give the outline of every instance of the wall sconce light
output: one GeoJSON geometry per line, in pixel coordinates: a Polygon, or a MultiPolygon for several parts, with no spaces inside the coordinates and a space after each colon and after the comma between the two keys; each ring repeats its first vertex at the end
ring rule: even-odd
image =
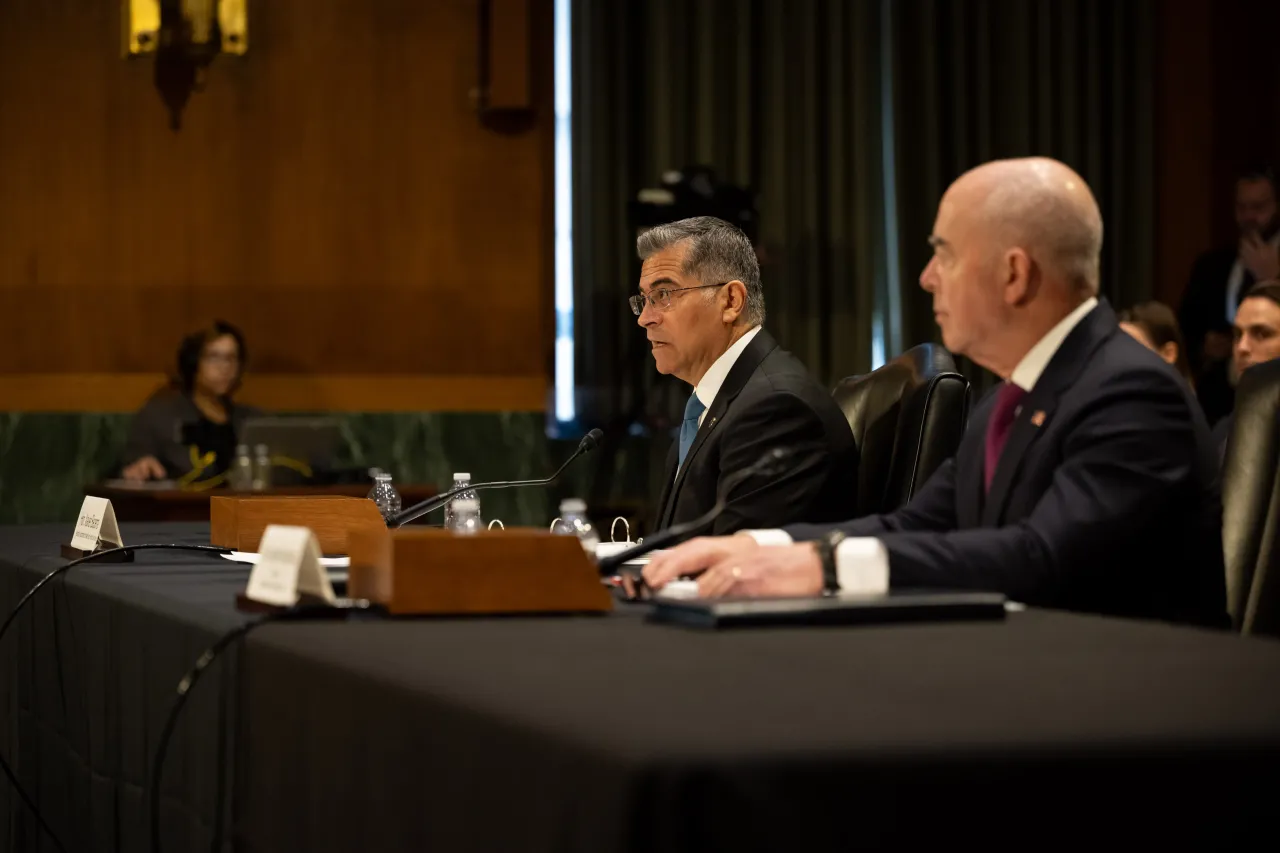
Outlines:
{"type": "Polygon", "coordinates": [[[248,47],[248,0],[122,0],[124,53],[127,58],[146,55],[154,55],[156,87],[169,112],[171,129],[180,130],[182,112],[192,92],[202,90],[206,69],[219,54],[244,55],[248,47]]]}

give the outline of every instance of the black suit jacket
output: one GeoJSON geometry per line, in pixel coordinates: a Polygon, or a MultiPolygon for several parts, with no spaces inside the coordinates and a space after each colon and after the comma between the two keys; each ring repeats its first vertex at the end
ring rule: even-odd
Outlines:
{"type": "Polygon", "coordinates": [[[693,519],[712,509],[723,478],[754,464],[771,448],[786,447],[793,451],[787,470],[779,476],[750,478],[733,488],[726,510],[706,533],[725,534],[748,528],[775,527],[798,521],[834,521],[852,515],[856,495],[857,453],[851,429],[829,393],[794,356],[783,350],[764,329],[757,333],[734,364],[705,416],[684,464],[677,474],[678,440],[671,446],[654,529],[661,529],[693,519]]]}
{"type": "MultiPolygon", "coordinates": [[[[893,514],[865,518],[842,526],[849,535],[880,537],[890,556],[890,586],[993,590],[1030,605],[1227,627],[1218,454],[1205,419],[1185,382],[1157,356],[1119,330],[1114,312],[1103,302],[1071,331],[1018,412],[987,495],[983,483],[985,433],[996,395],[990,393],[978,407],[955,457],[943,465],[909,504],[893,514]]],[[[799,526],[787,530],[797,540],[820,536],[821,527],[799,526]]]]}

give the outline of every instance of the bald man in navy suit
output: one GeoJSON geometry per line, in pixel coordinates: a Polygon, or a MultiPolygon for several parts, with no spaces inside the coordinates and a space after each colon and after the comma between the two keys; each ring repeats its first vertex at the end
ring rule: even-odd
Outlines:
{"type": "Polygon", "coordinates": [[[988,163],[960,177],[943,197],[930,241],[935,253],[921,276],[947,346],[997,374],[1004,381],[978,406],[955,458],[942,466],[909,504],[897,512],[834,525],[801,525],[693,541],[656,557],[643,573],[655,590],[678,577],[697,577],[702,596],[799,596],[842,591],[868,593],[916,587],[997,591],[1028,605],[1226,627],[1218,463],[1209,428],[1191,392],[1169,365],[1120,330],[1112,309],[1097,297],[1103,222],[1085,180],[1060,162],[1037,158],[988,163]]]}

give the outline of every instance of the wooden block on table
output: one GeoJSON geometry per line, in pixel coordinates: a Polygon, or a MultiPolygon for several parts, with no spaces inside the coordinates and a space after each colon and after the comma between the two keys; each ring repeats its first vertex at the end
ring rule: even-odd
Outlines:
{"type": "Polygon", "coordinates": [[[459,536],[445,530],[402,528],[392,530],[363,528],[350,533],[347,596],[381,603],[393,614],[461,615],[559,613],[601,613],[611,611],[614,598],[576,537],[556,536],[537,529],[512,529],[459,536]]]}
{"type": "Polygon", "coordinates": [[[367,528],[386,532],[385,523],[374,502],[368,499],[341,496],[269,497],[234,496],[214,496],[210,501],[211,544],[248,552],[256,552],[266,527],[273,524],[309,527],[315,534],[322,553],[335,555],[348,554],[348,536],[352,531],[367,528]]]}

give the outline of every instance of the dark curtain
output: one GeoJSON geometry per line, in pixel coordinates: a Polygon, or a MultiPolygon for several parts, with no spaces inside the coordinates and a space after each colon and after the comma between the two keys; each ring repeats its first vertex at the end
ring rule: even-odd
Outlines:
{"type": "Polygon", "coordinates": [[[756,190],[768,330],[826,383],[869,368],[877,281],[882,288],[885,249],[880,152],[880,4],[831,0],[610,0],[575,0],[572,7],[573,75],[575,319],[578,402],[583,426],[646,424],[659,429],[681,413],[690,388],[656,374],[643,336],[624,300],[636,290],[639,268],[627,205],[642,188],[657,186],[664,172],[697,164],[714,167],[720,180],[756,190]]]}
{"type": "MultiPolygon", "coordinates": [[[[1154,242],[1154,0],[899,0],[891,4],[893,90],[898,228],[902,276],[902,334],[906,344],[936,338],[929,297],[914,281],[931,253],[926,243],[940,197],[948,184],[966,170],[990,159],[1037,154],[1056,157],[1079,171],[1096,194],[1104,217],[1102,292],[1118,309],[1153,294],[1154,242]]],[[[985,384],[991,378],[972,371],[985,384]]]]}

